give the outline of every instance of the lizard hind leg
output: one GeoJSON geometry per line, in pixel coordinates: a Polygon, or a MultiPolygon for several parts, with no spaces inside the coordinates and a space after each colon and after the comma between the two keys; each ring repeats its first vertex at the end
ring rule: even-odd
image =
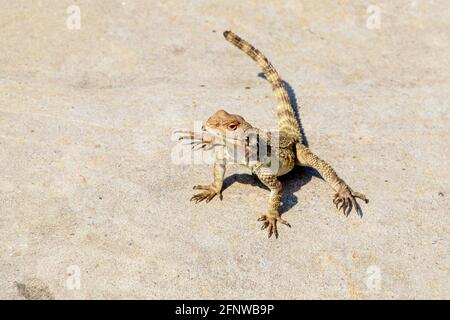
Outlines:
{"type": "Polygon", "coordinates": [[[332,167],[325,161],[321,159],[305,146],[297,142],[296,147],[296,160],[300,165],[310,167],[318,171],[323,178],[330,186],[336,192],[333,201],[339,211],[342,209],[343,213],[348,216],[353,208],[354,208],[358,215],[362,216],[362,211],[356,200],[357,197],[366,203],[370,202],[363,193],[353,191],[341,178],[340,178],[332,167]]]}
{"type": "Polygon", "coordinates": [[[369,201],[364,194],[357,192],[353,191],[349,186],[342,181],[342,183],[338,187],[337,193],[334,196],[333,202],[338,210],[343,210],[344,214],[348,216],[353,208],[355,209],[358,215],[362,216],[362,211],[359,205],[356,200],[357,197],[362,200],[366,203],[370,202],[369,201]]]}

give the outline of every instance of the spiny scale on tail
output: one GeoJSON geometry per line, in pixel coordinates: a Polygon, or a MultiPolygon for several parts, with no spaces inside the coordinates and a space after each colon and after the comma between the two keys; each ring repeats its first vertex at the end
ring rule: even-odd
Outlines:
{"type": "Polygon", "coordinates": [[[278,126],[279,130],[294,137],[298,141],[303,141],[300,128],[295,116],[292,105],[284,84],[278,73],[273,66],[261,52],[246,41],[242,39],[231,31],[225,31],[223,34],[225,39],[240,49],[253,59],[262,69],[266,77],[272,86],[272,89],[278,101],[277,111],[278,121],[278,126]]]}

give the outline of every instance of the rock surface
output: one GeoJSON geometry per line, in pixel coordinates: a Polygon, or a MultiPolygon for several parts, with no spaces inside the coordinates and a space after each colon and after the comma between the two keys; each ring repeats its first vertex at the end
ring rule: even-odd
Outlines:
{"type": "Polygon", "coordinates": [[[2,1],[0,16],[0,258],[0,298],[153,298],[291,299],[316,298],[359,299],[450,298],[450,219],[449,110],[450,92],[450,14],[447,1],[284,1],[279,5],[256,1],[113,1],[20,1],[2,1]],[[189,201],[193,185],[209,183],[212,169],[206,164],[177,165],[173,158],[175,144],[171,132],[176,129],[192,129],[195,122],[203,121],[219,107],[244,116],[252,124],[261,128],[275,127],[275,100],[266,81],[258,76],[260,69],[247,57],[222,39],[222,31],[230,29],[247,39],[267,55],[297,96],[301,119],[311,148],[334,166],[337,172],[356,190],[366,193],[372,202],[363,206],[364,216],[338,214],[332,203],[332,191],[309,170],[297,170],[283,178],[285,218],[292,224],[291,230],[280,225],[280,239],[268,239],[256,219],[265,209],[269,193],[238,168],[230,167],[223,199],[195,205],[189,201]],[[76,8],[68,8],[74,2],[80,10],[80,29],[76,29],[76,8]],[[377,25],[377,7],[381,10],[377,25]]]}

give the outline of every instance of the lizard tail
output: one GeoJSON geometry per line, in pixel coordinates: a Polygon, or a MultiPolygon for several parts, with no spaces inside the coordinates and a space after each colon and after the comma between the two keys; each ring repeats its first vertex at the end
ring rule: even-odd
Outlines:
{"type": "Polygon", "coordinates": [[[278,101],[277,111],[278,121],[278,129],[287,134],[292,136],[298,141],[303,141],[303,139],[299,125],[295,116],[293,107],[283,81],[273,66],[265,56],[261,52],[246,41],[230,31],[225,31],[223,34],[225,39],[240,49],[253,59],[262,69],[266,77],[272,86],[272,89],[278,101]]]}

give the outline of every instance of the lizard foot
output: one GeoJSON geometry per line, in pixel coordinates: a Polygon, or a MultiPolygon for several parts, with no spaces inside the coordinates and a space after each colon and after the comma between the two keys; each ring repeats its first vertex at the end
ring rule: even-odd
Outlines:
{"type": "Polygon", "coordinates": [[[343,184],[340,189],[335,195],[333,201],[339,211],[342,209],[344,214],[348,216],[353,208],[354,208],[360,216],[362,216],[362,212],[360,207],[355,198],[358,198],[362,200],[366,203],[370,202],[369,201],[364,194],[358,192],[354,192],[347,184],[343,184]]]}
{"type": "Polygon", "coordinates": [[[221,192],[217,192],[211,185],[206,186],[202,185],[197,185],[192,188],[195,190],[205,190],[191,197],[190,201],[195,201],[195,203],[202,202],[200,201],[206,200],[206,203],[210,202],[216,195],[219,195],[220,200],[222,200],[222,196],[221,192]]]}
{"type": "Polygon", "coordinates": [[[261,228],[261,230],[268,228],[268,235],[269,239],[273,233],[277,239],[278,237],[277,222],[279,222],[289,227],[291,227],[291,225],[285,220],[281,218],[279,213],[277,212],[270,212],[268,213],[263,215],[257,220],[263,222],[263,224],[261,228]]]}
{"type": "Polygon", "coordinates": [[[197,148],[197,150],[202,149],[207,150],[211,149],[217,145],[213,143],[215,142],[214,141],[213,137],[204,132],[199,133],[191,131],[185,131],[179,130],[174,132],[175,134],[179,134],[180,135],[178,139],[181,143],[182,141],[184,145],[191,145],[192,150],[193,149],[197,148]]]}

